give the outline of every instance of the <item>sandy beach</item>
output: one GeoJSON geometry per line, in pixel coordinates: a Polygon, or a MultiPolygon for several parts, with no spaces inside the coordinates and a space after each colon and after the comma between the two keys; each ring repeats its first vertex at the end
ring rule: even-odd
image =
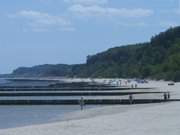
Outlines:
{"type": "MultiPolygon", "coordinates": [[[[180,109],[180,102],[169,102],[165,103],[152,104],[136,105],[126,105],[106,106],[89,109],[88,110],[72,112],[66,116],[65,121],[62,121],[37,125],[32,125],[24,127],[13,128],[5,129],[0,129],[0,135],[52,135],[50,134],[57,135],[61,134],[66,135],[72,135],[76,134],[81,135],[125,135],[123,134],[130,135],[134,134],[141,135],[156,135],[154,134],[163,135],[178,135],[180,132],[180,119],[179,115],[180,109]]],[[[145,84],[141,84],[150,87],[155,87],[159,90],[165,91],[166,90],[171,92],[171,98],[180,99],[180,93],[179,89],[180,87],[180,83],[177,83],[173,86],[168,86],[168,82],[164,82],[162,81],[158,82],[154,81],[149,82],[151,83],[145,84]]]]}

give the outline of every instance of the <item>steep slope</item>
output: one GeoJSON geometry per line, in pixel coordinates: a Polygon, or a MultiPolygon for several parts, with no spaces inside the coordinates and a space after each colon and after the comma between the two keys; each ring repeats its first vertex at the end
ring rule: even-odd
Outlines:
{"type": "Polygon", "coordinates": [[[97,77],[137,77],[146,78],[150,77],[151,78],[171,80],[180,80],[180,27],[174,27],[176,28],[171,28],[165,32],[161,33],[158,35],[152,38],[150,43],[139,44],[120,47],[113,48],[106,51],[102,53],[100,53],[90,57],[87,61],[87,69],[91,71],[88,75],[97,77]]]}

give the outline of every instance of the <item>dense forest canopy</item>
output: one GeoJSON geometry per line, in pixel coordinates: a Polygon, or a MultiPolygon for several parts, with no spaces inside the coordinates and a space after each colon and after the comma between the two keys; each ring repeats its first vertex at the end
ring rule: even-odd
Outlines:
{"type": "Polygon", "coordinates": [[[133,78],[143,78],[160,79],[169,80],[180,81],[180,27],[174,27],[151,38],[150,42],[124,46],[112,48],[104,52],[93,55],[87,57],[87,61],[85,64],[71,65],[66,65],[62,64],[56,65],[44,65],[27,68],[25,67],[19,68],[13,71],[12,75],[17,76],[55,76],[78,77],[110,77],[133,78]]]}

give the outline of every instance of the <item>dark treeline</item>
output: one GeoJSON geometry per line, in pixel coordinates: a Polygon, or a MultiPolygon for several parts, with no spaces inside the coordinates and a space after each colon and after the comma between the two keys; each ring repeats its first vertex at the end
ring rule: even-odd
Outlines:
{"type": "Polygon", "coordinates": [[[112,77],[135,78],[145,78],[160,79],[169,80],[180,81],[180,27],[174,27],[176,28],[171,28],[166,31],[159,34],[151,38],[150,42],[124,46],[112,48],[104,52],[96,54],[97,55],[88,56],[86,64],[72,65],[65,65],[61,64],[57,65],[45,65],[37,66],[30,68],[19,68],[13,71],[12,75],[19,76],[56,76],[79,77],[112,77]]]}

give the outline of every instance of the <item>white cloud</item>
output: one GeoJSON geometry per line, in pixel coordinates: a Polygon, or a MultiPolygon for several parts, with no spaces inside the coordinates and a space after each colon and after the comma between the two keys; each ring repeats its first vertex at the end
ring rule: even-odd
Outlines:
{"type": "Polygon", "coordinates": [[[153,14],[153,11],[148,9],[137,8],[133,9],[121,8],[113,8],[100,6],[98,5],[86,6],[78,4],[74,5],[73,4],[70,8],[69,6],[69,11],[76,15],[83,16],[107,16],[111,17],[114,16],[130,18],[132,17],[137,18],[141,17],[145,17],[149,16],[153,14]]]}
{"type": "Polygon", "coordinates": [[[70,4],[75,4],[88,5],[103,5],[108,3],[108,0],[63,0],[66,2],[70,4]]]}
{"type": "Polygon", "coordinates": [[[68,30],[73,29],[71,25],[71,22],[60,16],[51,15],[47,13],[37,11],[27,10],[23,10],[21,11],[20,11],[15,14],[10,16],[12,19],[12,17],[15,18],[20,18],[24,20],[28,25],[29,26],[34,30],[37,31],[42,31],[47,30],[51,28],[56,28],[58,30],[68,30]]]}

